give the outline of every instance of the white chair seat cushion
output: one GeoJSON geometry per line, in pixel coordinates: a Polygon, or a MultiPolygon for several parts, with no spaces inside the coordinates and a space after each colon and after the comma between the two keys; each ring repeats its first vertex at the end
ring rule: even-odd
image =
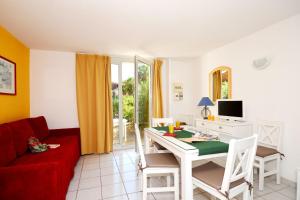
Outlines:
{"type": "Polygon", "coordinates": [[[272,155],[279,153],[276,149],[266,147],[262,146],[257,146],[256,156],[262,157],[262,158],[272,155]]]}
{"type": "MultiPolygon", "coordinates": [[[[192,172],[192,176],[195,178],[216,189],[219,190],[221,189],[223,179],[225,170],[225,168],[211,161],[203,165],[193,168],[192,172]]],[[[230,184],[230,188],[233,188],[243,183],[244,181],[245,180],[241,179],[230,184]]]]}
{"type": "Polygon", "coordinates": [[[178,168],[179,166],[178,162],[175,157],[172,153],[155,153],[151,154],[146,154],[145,157],[146,163],[148,168],[149,167],[158,168],[163,167],[161,168],[167,167],[174,168],[178,168]]]}

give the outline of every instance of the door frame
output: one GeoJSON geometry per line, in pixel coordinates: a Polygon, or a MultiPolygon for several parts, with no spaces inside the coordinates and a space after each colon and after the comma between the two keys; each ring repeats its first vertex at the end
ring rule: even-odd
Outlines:
{"type": "MultiPolygon", "coordinates": [[[[120,56],[118,57],[116,56],[111,58],[111,64],[114,64],[118,66],[118,91],[119,103],[118,101],[119,109],[118,117],[119,119],[119,129],[118,127],[119,141],[120,145],[123,145],[124,141],[123,140],[123,134],[124,132],[123,127],[124,129],[123,122],[123,93],[122,86],[123,88],[122,81],[122,63],[127,62],[135,63],[134,62],[134,58],[132,57],[124,57],[120,56]]],[[[135,101],[134,103],[134,108],[135,106],[135,101]]]]}

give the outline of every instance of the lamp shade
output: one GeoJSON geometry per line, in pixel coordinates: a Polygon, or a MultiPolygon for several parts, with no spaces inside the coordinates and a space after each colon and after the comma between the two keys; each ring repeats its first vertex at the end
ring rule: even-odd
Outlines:
{"type": "Polygon", "coordinates": [[[214,105],[212,101],[211,101],[209,97],[203,97],[198,104],[198,106],[213,106],[214,105]]]}

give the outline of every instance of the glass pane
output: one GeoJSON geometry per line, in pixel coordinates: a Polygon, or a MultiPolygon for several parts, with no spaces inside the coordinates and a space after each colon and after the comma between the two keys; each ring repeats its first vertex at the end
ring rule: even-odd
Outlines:
{"type": "Polygon", "coordinates": [[[138,62],[137,64],[138,78],[138,82],[137,80],[138,86],[137,88],[138,90],[137,98],[138,102],[138,113],[137,113],[139,126],[141,133],[142,138],[144,134],[144,128],[149,127],[150,123],[150,115],[149,117],[150,111],[150,71],[150,65],[140,62],[138,62]]]}
{"type": "Polygon", "coordinates": [[[135,76],[134,63],[128,62],[123,62],[122,65],[122,85],[123,105],[122,103],[123,111],[123,145],[129,146],[134,145],[135,141],[134,124],[134,84],[135,80],[134,78],[135,76]]]}

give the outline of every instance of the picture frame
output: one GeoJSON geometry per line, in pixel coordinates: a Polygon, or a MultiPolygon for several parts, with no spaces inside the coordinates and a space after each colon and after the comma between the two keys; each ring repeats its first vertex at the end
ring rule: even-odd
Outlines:
{"type": "Polygon", "coordinates": [[[181,83],[173,83],[173,93],[174,101],[182,101],[183,99],[183,84],[181,83]]]}
{"type": "Polygon", "coordinates": [[[16,63],[2,56],[0,56],[0,95],[4,94],[5,95],[16,95],[16,63]]]}

